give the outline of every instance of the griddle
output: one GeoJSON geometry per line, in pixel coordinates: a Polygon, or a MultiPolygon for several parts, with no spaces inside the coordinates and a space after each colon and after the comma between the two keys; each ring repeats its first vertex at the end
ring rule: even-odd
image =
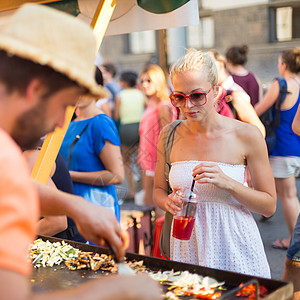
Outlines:
{"type": "MultiPolygon", "coordinates": [[[[210,268],[189,264],[176,262],[148,256],[140,255],[133,253],[126,253],[126,257],[128,261],[138,261],[143,260],[145,266],[153,271],[165,271],[169,270],[180,271],[188,271],[191,273],[196,273],[202,276],[208,276],[213,278],[220,282],[225,281],[225,285],[226,291],[222,291],[222,295],[219,299],[244,299],[235,296],[236,292],[240,289],[239,285],[243,283],[246,285],[253,283],[257,285],[264,285],[270,293],[262,299],[269,300],[287,300],[292,298],[293,290],[292,283],[288,282],[245,275],[243,274],[210,268]]],[[[104,276],[110,275],[107,271],[95,271],[84,269],[73,271],[68,270],[64,263],[58,266],[34,268],[32,274],[31,280],[32,290],[42,292],[60,290],[76,286],[86,281],[104,276]]],[[[63,240],[74,247],[84,251],[102,254],[111,254],[109,250],[102,247],[89,245],[67,240],[63,240]]],[[[38,237],[53,242],[62,241],[62,239],[45,236],[38,237]]],[[[179,299],[195,299],[195,296],[184,296],[179,299]]],[[[163,290],[166,292],[168,286],[162,285],[163,290]]]]}

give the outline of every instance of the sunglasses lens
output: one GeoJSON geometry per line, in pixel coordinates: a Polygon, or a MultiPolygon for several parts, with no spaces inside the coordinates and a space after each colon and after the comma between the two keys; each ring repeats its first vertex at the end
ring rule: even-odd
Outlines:
{"type": "Polygon", "coordinates": [[[170,97],[172,102],[174,106],[180,106],[184,105],[185,101],[185,99],[184,95],[178,94],[172,94],[170,97]]]}
{"type": "Polygon", "coordinates": [[[182,94],[171,94],[170,98],[172,103],[175,107],[181,107],[185,105],[186,103],[186,98],[188,98],[191,103],[196,106],[201,106],[205,104],[206,102],[206,95],[205,93],[195,92],[197,93],[193,93],[188,96],[186,96],[182,94]]]}
{"type": "Polygon", "coordinates": [[[193,104],[196,105],[202,105],[206,102],[206,98],[204,93],[199,93],[199,92],[197,93],[193,93],[190,95],[190,99],[193,104]]]}

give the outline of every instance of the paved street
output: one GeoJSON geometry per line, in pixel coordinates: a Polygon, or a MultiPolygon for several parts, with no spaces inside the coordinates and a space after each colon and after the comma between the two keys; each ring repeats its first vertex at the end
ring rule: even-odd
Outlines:
{"type": "MultiPolygon", "coordinates": [[[[260,230],[262,238],[264,243],[265,249],[271,270],[272,279],[280,279],[281,281],[284,267],[284,263],[286,251],[272,248],[271,245],[274,240],[284,238],[288,236],[288,231],[286,227],[284,217],[282,212],[281,205],[280,201],[277,201],[277,209],[275,214],[272,218],[265,222],[258,222],[259,216],[257,215],[254,216],[257,221],[258,226],[260,230]]],[[[298,197],[300,200],[300,178],[296,180],[297,183],[298,197]]]]}

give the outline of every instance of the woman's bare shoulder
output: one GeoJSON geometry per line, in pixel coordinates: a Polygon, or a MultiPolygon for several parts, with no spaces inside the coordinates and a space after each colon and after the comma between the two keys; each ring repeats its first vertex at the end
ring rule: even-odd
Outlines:
{"type": "Polygon", "coordinates": [[[249,142],[251,143],[256,141],[257,140],[264,140],[264,138],[261,132],[257,126],[255,125],[240,121],[236,120],[235,131],[236,133],[239,138],[245,142],[249,142]]]}
{"type": "Polygon", "coordinates": [[[263,137],[260,131],[257,126],[238,120],[226,117],[223,117],[222,123],[222,127],[225,131],[233,133],[238,137],[243,139],[245,138],[249,139],[250,138],[260,137],[264,138],[263,137]]]}

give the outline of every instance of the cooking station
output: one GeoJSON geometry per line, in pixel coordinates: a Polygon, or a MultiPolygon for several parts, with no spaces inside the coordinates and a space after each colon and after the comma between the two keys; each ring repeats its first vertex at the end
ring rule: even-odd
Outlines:
{"type": "MultiPolygon", "coordinates": [[[[292,298],[293,290],[292,284],[281,281],[250,276],[237,273],[208,268],[194,265],[165,260],[157,258],[130,253],[126,253],[127,261],[139,261],[143,260],[143,264],[152,271],[168,271],[173,269],[175,271],[187,271],[198,274],[202,276],[208,276],[213,278],[220,282],[224,281],[226,290],[222,291],[222,296],[217,299],[246,299],[235,296],[237,291],[242,289],[238,286],[242,283],[247,284],[253,283],[257,285],[264,285],[270,293],[262,299],[271,300],[283,300],[292,298]]],[[[71,271],[62,263],[61,265],[55,265],[52,267],[46,267],[34,268],[32,275],[31,282],[33,290],[38,291],[53,291],[76,286],[85,281],[108,275],[108,271],[84,269],[71,271]]],[[[70,241],[66,240],[67,243],[74,247],[83,251],[110,255],[110,251],[105,248],[70,241]]],[[[52,242],[63,241],[60,239],[44,236],[40,236],[43,240],[52,242]]],[[[191,296],[181,296],[180,299],[196,299],[195,295],[191,296]]],[[[167,292],[168,285],[162,285],[164,292],[167,292]]]]}

